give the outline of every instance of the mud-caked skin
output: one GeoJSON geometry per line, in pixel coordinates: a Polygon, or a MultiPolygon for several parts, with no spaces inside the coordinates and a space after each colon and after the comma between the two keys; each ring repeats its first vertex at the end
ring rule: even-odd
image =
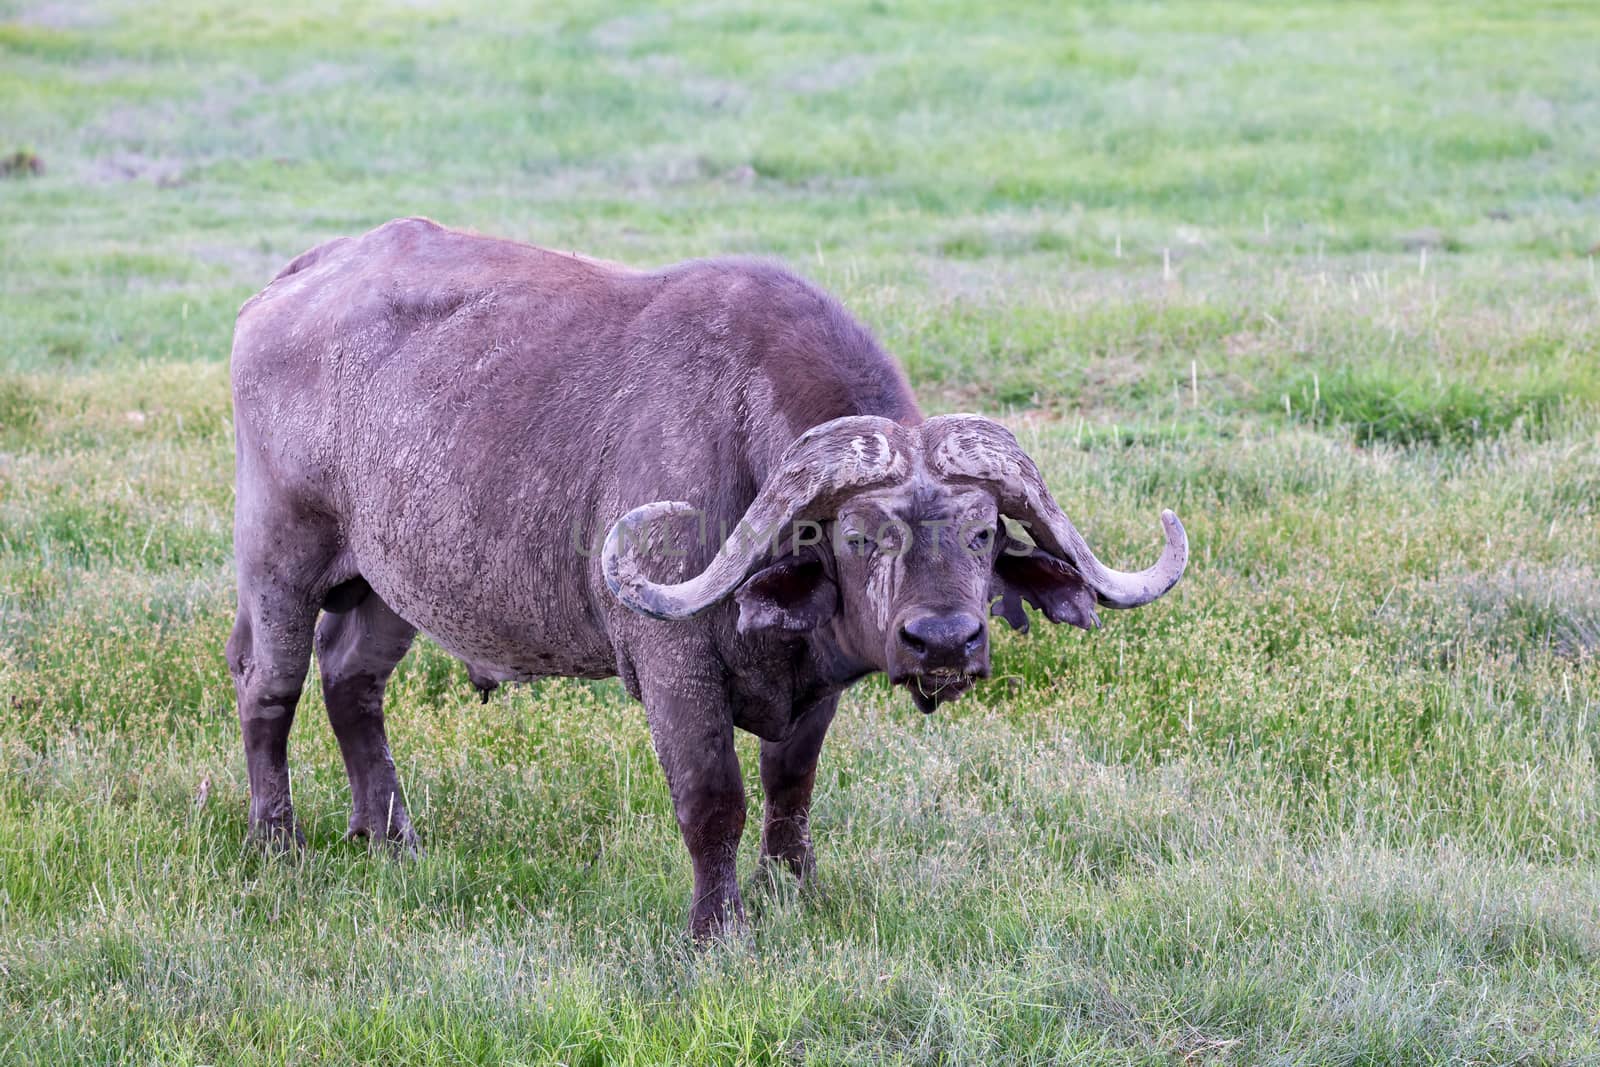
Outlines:
{"type": "Polygon", "coordinates": [[[690,931],[712,937],[743,921],[734,865],[746,807],[732,730],[739,726],[761,737],[762,860],[807,880],[816,871],[808,818],[818,756],[841,691],[868,672],[887,671],[928,712],[987,674],[989,612],[1025,628],[1024,600],[1055,621],[1095,626],[1095,605],[1130,607],[1159,597],[1180,577],[1187,554],[1181,525],[1167,512],[1167,546],[1154,568],[1126,575],[1096,561],[1007,430],[975,415],[923,419],[897,366],[831,298],[775,265],[739,260],[695,261],[649,273],[408,219],[307,251],[240,309],[231,359],[236,431],[238,617],[226,649],[238,696],[254,834],[287,847],[298,843],[285,744],[313,651],[352,791],[351,835],[417,845],[384,731],[383,688],[420,629],[461,660],[482,695],[504,681],[617,675],[643,705],[694,870],[690,931]],[[657,527],[675,551],[653,551],[644,527],[657,527]],[[778,537],[721,536],[743,526],[778,537]],[[1002,515],[1028,529],[1024,539],[1009,535],[1002,515]]]}

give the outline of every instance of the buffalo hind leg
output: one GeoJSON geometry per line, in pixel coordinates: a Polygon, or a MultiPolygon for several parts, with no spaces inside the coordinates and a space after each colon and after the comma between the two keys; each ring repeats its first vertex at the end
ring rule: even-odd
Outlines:
{"type": "Polygon", "coordinates": [[[802,713],[791,735],[780,742],[766,741],[761,742],[760,770],[765,798],[765,806],[760,854],[762,865],[770,870],[782,864],[804,885],[815,880],[815,856],[809,828],[809,814],[818,761],[824,738],[837,710],[838,696],[833,696],[812,705],[802,713]]]}
{"type": "Polygon", "coordinates": [[[294,819],[287,756],[287,741],[309,663],[315,607],[305,602],[254,598],[242,587],[239,611],[225,650],[235,685],[249,781],[249,826],[251,835],[276,848],[303,847],[305,841],[294,819]]]}
{"type": "Polygon", "coordinates": [[[356,604],[341,612],[326,612],[316,627],[316,650],[327,713],[343,757],[352,793],[352,810],[348,826],[348,837],[390,842],[407,850],[414,850],[419,842],[410,822],[387,741],[383,710],[384,693],[390,674],[409,648],[416,631],[370,590],[356,604]]]}
{"type": "Polygon", "coordinates": [[[705,679],[693,683],[678,678],[669,682],[643,685],[643,696],[655,748],[665,773],[677,820],[692,862],[694,887],[691,899],[689,930],[694,940],[702,942],[740,933],[745,924],[745,914],[736,876],[738,846],[746,819],[744,789],[734,745],[731,717],[722,686],[705,679]]]}

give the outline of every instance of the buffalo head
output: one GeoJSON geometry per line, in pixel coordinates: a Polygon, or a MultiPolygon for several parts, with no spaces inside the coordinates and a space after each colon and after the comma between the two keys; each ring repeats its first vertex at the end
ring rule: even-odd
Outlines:
{"type": "Polygon", "coordinates": [[[657,502],[633,509],[612,527],[602,552],[606,584],[627,607],[651,617],[674,620],[694,617],[732,596],[739,606],[740,631],[772,630],[802,636],[825,626],[841,650],[904,685],[924,713],[959,695],[990,671],[986,616],[995,614],[1022,631],[1028,626],[1021,602],[1031,603],[1053,622],[1097,627],[1096,605],[1126,609],[1148,603],[1172,589],[1184,571],[1188,545],[1182,525],[1171,511],[1161,513],[1167,542],[1154,567],[1128,574],[1101,564],[1046,488],[1037,467],[1006,428],[979,415],[946,415],[910,427],[876,416],[843,417],[811,429],[794,443],[703,572],[677,585],[657,584],[644,575],[641,530],[692,511],[686,502],[657,502]]]}

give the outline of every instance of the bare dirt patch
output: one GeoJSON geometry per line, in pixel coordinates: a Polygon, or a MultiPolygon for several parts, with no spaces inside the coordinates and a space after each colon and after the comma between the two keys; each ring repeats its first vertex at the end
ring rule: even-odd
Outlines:
{"type": "Polygon", "coordinates": [[[610,51],[623,51],[631,47],[641,38],[666,26],[669,22],[666,16],[658,14],[616,16],[598,25],[590,32],[590,40],[599,48],[610,51]]]}
{"type": "Polygon", "coordinates": [[[879,67],[879,58],[869,55],[859,54],[845,56],[819,65],[809,66],[793,72],[783,78],[779,84],[780,88],[793,93],[808,95],[839,91],[856,86],[872,75],[879,67]]]}
{"type": "Polygon", "coordinates": [[[714,108],[737,108],[749,101],[750,93],[746,86],[739,82],[707,75],[687,67],[679,57],[656,54],[636,58],[615,60],[611,65],[614,71],[645,88],[658,87],[677,91],[687,100],[714,108]]]}
{"type": "Polygon", "coordinates": [[[11,20],[23,26],[57,30],[85,29],[105,25],[108,20],[104,14],[83,3],[48,2],[25,7],[11,20]]]}
{"type": "Polygon", "coordinates": [[[350,68],[330,62],[320,61],[295,70],[276,83],[272,91],[300,94],[324,90],[344,85],[352,80],[353,72],[350,68]]]}
{"type": "Polygon", "coordinates": [[[164,188],[182,184],[184,177],[184,162],[173,158],[147,155],[139,152],[124,151],[94,158],[88,163],[87,174],[90,180],[103,184],[137,181],[148,181],[164,188]]]}

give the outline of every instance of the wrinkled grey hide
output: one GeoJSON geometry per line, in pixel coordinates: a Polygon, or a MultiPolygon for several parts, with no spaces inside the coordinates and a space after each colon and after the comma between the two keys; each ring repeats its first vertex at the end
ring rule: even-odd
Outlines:
{"type": "Polygon", "coordinates": [[[743,918],[734,865],[746,807],[732,736],[735,725],[761,736],[762,858],[807,879],[815,867],[807,820],[818,754],[841,691],[862,675],[885,670],[928,712],[988,673],[988,612],[1025,628],[1024,600],[1053,620],[1095,626],[1095,605],[1130,607],[1163,594],[1180,576],[1187,553],[1181,526],[1167,514],[1167,548],[1152,569],[1127,576],[1096,561],[1007,431],[974,415],[924,421],[897,366],[832,299],[774,265],[702,260],[647,273],[407,219],[322,245],[298,258],[239,312],[232,363],[237,443],[236,555],[240,611],[226,651],[237,689],[250,784],[252,831],[273,841],[296,842],[285,743],[313,648],[353,794],[350,834],[416,844],[383,728],[383,687],[419,629],[464,661],[482,694],[505,680],[618,675],[644,708],[695,871],[690,929],[703,937],[743,918]],[[759,552],[735,551],[714,534],[750,517],[814,523],[824,536],[759,552]],[[677,557],[627,537],[644,524],[683,536],[677,557]],[[1008,536],[1000,514],[1027,522],[1032,543],[1008,536]]]}

